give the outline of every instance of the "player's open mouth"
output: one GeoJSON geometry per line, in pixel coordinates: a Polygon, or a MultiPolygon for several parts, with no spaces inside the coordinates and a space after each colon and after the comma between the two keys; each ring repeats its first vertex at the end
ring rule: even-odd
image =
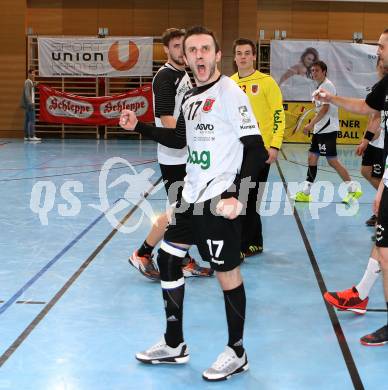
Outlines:
{"type": "Polygon", "coordinates": [[[206,69],[205,66],[205,65],[200,64],[196,66],[198,67],[197,68],[198,74],[202,75],[204,74],[206,69]]]}

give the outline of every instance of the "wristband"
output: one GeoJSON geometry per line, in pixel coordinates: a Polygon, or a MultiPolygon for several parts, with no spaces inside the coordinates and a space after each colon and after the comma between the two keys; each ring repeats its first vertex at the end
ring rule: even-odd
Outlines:
{"type": "Polygon", "coordinates": [[[367,139],[368,141],[372,141],[375,135],[374,133],[368,130],[367,129],[364,135],[364,139],[367,139]]]}

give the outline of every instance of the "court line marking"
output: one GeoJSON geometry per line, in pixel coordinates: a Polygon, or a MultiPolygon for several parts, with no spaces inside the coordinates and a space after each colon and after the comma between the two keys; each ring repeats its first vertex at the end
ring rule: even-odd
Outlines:
{"type": "MultiPolygon", "coordinates": [[[[10,358],[17,349],[26,339],[35,328],[44,318],[54,306],[90,264],[106,245],[115,235],[118,231],[118,228],[114,228],[77,270],[67,281],[62,287],[48,303],[38,314],[0,357],[0,367],[10,358]]],[[[154,187],[158,185],[162,179],[161,176],[144,195],[144,197],[134,206],[131,209],[122,219],[118,225],[124,225],[140,206],[144,199],[146,199],[154,187]]]]}
{"type": "MultiPolygon", "coordinates": [[[[330,305],[324,300],[323,295],[327,290],[326,286],[317,261],[312,248],[305,231],[297,210],[295,206],[293,214],[301,236],[313,270],[317,283],[322,295],[322,299],[324,303],[330,319],[334,332],[336,336],[347,368],[354,387],[357,390],[364,390],[364,386],[355,363],[345,336],[336,313],[332,306],[330,305]]],[[[277,168],[287,195],[291,201],[290,195],[288,192],[288,186],[278,161],[276,161],[277,168]]]]}
{"type": "MultiPolygon", "coordinates": [[[[33,180],[45,178],[59,177],[70,176],[88,173],[95,173],[103,171],[101,169],[97,169],[95,170],[76,172],[64,173],[58,174],[46,175],[30,177],[24,177],[18,178],[12,177],[17,175],[17,172],[15,175],[11,175],[9,178],[1,179],[0,178],[0,182],[9,182],[14,181],[29,180],[33,180]]],[[[142,162],[132,164],[132,166],[136,166],[146,164],[157,162],[156,158],[151,160],[146,160],[142,162]]],[[[114,170],[128,168],[128,166],[122,166],[120,167],[114,167],[110,168],[110,170],[114,170]]],[[[32,169],[36,169],[34,168],[29,168],[29,170],[32,169]]]]}
{"type": "MultiPolygon", "coordinates": [[[[84,236],[105,216],[105,212],[103,212],[72,240],[44,266],[30,279],[10,298],[4,303],[0,307],[0,316],[10,307],[15,303],[17,299],[35,283],[39,279],[69,250],[84,236]]],[[[121,197],[114,202],[114,204],[121,199],[121,197]]],[[[150,163],[148,161],[143,164],[150,163]]],[[[141,165],[140,163],[136,165],[141,165]]]]}
{"type": "MultiPolygon", "coordinates": [[[[44,166],[32,168],[35,170],[58,169],[72,168],[91,167],[101,167],[105,164],[103,163],[95,163],[97,164],[92,164],[72,165],[48,166],[44,166]]],[[[23,168],[0,168],[0,171],[25,171],[29,169],[23,168]]],[[[132,164],[139,163],[143,163],[147,161],[157,161],[157,159],[154,159],[150,160],[141,160],[129,161],[131,165],[132,164]]],[[[126,165],[120,163],[116,165],[121,165],[126,166],[126,165]]]]}

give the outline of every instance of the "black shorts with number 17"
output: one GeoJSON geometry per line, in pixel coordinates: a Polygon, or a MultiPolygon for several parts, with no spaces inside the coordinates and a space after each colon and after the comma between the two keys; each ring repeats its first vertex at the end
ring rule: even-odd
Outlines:
{"type": "Polygon", "coordinates": [[[313,134],[311,144],[309,151],[310,152],[315,154],[319,154],[320,156],[331,157],[336,157],[337,155],[336,145],[337,133],[335,130],[334,132],[319,134],[313,134]]]}
{"type": "Polygon", "coordinates": [[[212,269],[223,272],[232,270],[241,264],[243,259],[240,252],[242,228],[242,220],[240,216],[233,220],[230,220],[216,214],[215,210],[220,197],[217,197],[200,203],[189,204],[182,199],[178,202],[177,207],[174,211],[172,223],[168,226],[164,236],[164,240],[173,243],[179,244],[196,245],[203,260],[209,262],[212,269]]]}

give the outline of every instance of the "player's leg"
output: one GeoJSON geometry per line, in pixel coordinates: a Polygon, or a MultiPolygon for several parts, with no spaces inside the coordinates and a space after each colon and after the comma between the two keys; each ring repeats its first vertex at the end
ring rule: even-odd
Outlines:
{"type": "MultiPolygon", "coordinates": [[[[168,198],[171,205],[175,204],[180,197],[183,189],[184,179],[186,175],[186,165],[184,164],[169,166],[161,165],[161,170],[166,181],[168,181],[168,185],[166,188],[168,194],[168,198]]],[[[206,267],[200,266],[196,260],[187,252],[185,257],[182,262],[182,269],[184,277],[209,277],[213,275],[213,271],[210,267],[206,267]]]]}
{"type": "Polygon", "coordinates": [[[313,134],[308,156],[308,167],[306,179],[302,187],[301,191],[297,192],[294,198],[296,202],[311,202],[311,188],[315,180],[317,173],[317,166],[320,154],[319,147],[319,139],[317,134],[313,134]]]}
{"type": "Polygon", "coordinates": [[[218,280],[223,291],[229,337],[227,345],[224,350],[218,357],[211,367],[204,371],[203,378],[209,381],[216,381],[228,379],[232,376],[248,369],[248,362],[245,350],[243,346],[243,336],[245,317],[246,299],[243,281],[239,269],[242,259],[240,255],[242,224],[241,216],[231,221],[215,214],[216,201],[206,201],[204,205],[203,216],[193,216],[193,229],[196,233],[198,248],[203,258],[209,260],[212,267],[216,272],[218,280]]]}
{"type": "Polygon", "coordinates": [[[129,258],[129,263],[140,271],[143,275],[152,280],[159,280],[159,272],[154,265],[152,252],[154,248],[160,241],[163,237],[165,232],[168,225],[168,220],[167,215],[168,214],[164,213],[158,217],[158,218],[152,226],[151,230],[142,245],[136,250],[132,254],[129,258]]]}
{"type": "MultiPolygon", "coordinates": [[[[388,311],[388,189],[385,185],[380,203],[376,231],[376,246],[378,250],[378,258],[379,260],[383,278],[384,293],[387,309],[388,311]]],[[[388,327],[387,322],[384,326],[372,333],[364,336],[360,339],[361,343],[365,345],[378,346],[388,343],[388,327]]]]}
{"type": "MultiPolygon", "coordinates": [[[[362,157],[361,173],[366,180],[377,190],[377,189],[382,177],[384,169],[384,162],[383,149],[373,146],[369,144],[362,157]]],[[[377,216],[373,214],[366,222],[366,226],[375,226],[377,218],[377,216]]]]}
{"type": "Polygon", "coordinates": [[[360,172],[365,179],[377,190],[378,187],[380,182],[380,179],[377,178],[372,176],[373,170],[373,165],[362,165],[360,171],[360,172]]]}
{"type": "Polygon", "coordinates": [[[155,364],[162,363],[178,364],[185,363],[189,360],[189,353],[188,348],[184,341],[183,334],[183,308],[185,284],[182,268],[182,262],[192,242],[192,232],[190,218],[193,209],[187,208],[187,204],[183,204],[184,209],[179,209],[175,214],[175,223],[168,226],[167,230],[158,253],[157,262],[159,266],[166,321],[166,331],[161,340],[150,348],[142,352],[136,353],[136,358],[142,362],[155,364]]]}
{"type": "MultiPolygon", "coordinates": [[[[159,280],[159,272],[155,266],[152,253],[154,248],[162,239],[168,225],[168,218],[166,213],[162,213],[153,224],[150,231],[145,240],[139,248],[133,252],[129,259],[129,263],[140,271],[143,275],[152,280],[159,280]]],[[[166,191],[170,204],[174,203],[177,200],[172,198],[173,194],[170,188],[175,182],[172,177],[172,174],[174,166],[169,166],[160,164],[160,168],[166,191]]]]}
{"type": "Polygon", "coordinates": [[[29,122],[29,110],[26,108],[24,112],[24,140],[27,141],[28,141],[30,137],[29,122]]]}
{"type": "Polygon", "coordinates": [[[379,277],[380,275],[380,267],[378,259],[378,252],[375,245],[372,249],[368,263],[363,276],[359,283],[352,287],[343,291],[327,292],[324,295],[325,300],[330,304],[341,310],[350,311],[360,314],[365,314],[367,305],[369,300],[369,295],[370,291],[379,277]]]}
{"type": "Polygon", "coordinates": [[[246,258],[263,252],[263,239],[261,218],[258,211],[261,200],[261,196],[264,190],[268,177],[270,168],[270,164],[265,164],[265,167],[260,174],[258,180],[256,187],[251,189],[249,193],[247,203],[245,215],[242,218],[243,224],[241,250],[244,254],[246,258]]]}

